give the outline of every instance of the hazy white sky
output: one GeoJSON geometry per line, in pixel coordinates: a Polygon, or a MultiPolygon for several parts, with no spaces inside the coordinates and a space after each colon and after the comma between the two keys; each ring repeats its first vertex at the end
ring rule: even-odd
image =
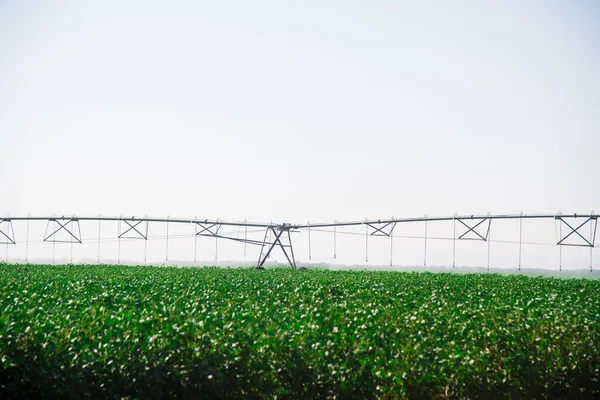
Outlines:
{"type": "Polygon", "coordinates": [[[283,2],[277,1],[229,2],[80,1],[6,1],[0,3],[0,213],[182,216],[236,220],[307,222],[401,216],[485,213],[584,212],[600,208],[599,163],[600,127],[600,7],[597,1],[412,2],[392,1],[283,2]]]}

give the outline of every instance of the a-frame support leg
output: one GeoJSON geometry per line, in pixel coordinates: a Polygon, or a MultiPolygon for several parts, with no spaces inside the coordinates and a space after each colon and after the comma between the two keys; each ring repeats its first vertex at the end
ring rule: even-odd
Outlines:
{"type": "Polygon", "coordinates": [[[264,269],[264,264],[274,248],[278,245],[283,252],[290,266],[294,269],[296,269],[296,265],[291,240],[291,234],[289,229],[279,229],[279,232],[276,231],[274,227],[270,226],[265,232],[265,236],[257,264],[257,269],[264,269]],[[281,239],[285,231],[287,232],[288,240],[288,245],[283,244],[281,239]],[[267,242],[267,237],[270,230],[274,235],[274,240],[270,243],[267,242]],[[269,247],[266,253],[264,253],[264,248],[268,245],[269,247]],[[290,255],[286,250],[286,247],[289,247],[290,251],[290,255]]]}

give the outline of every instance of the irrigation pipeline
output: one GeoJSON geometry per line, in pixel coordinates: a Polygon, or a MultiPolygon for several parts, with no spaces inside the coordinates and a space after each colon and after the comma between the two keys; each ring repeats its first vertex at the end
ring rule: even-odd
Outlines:
{"type": "MultiPolygon", "coordinates": [[[[357,235],[365,237],[365,260],[368,260],[369,236],[382,236],[390,238],[390,265],[394,238],[424,240],[424,264],[427,265],[427,240],[457,241],[461,239],[487,241],[488,253],[488,269],[490,243],[502,243],[519,244],[519,260],[521,260],[522,245],[565,246],[590,247],[590,271],[592,267],[592,249],[595,245],[598,216],[593,211],[590,213],[558,214],[511,214],[459,215],[436,217],[423,217],[397,218],[357,221],[340,221],[302,224],[225,221],[218,219],[178,218],[151,218],[147,217],[54,215],[50,216],[8,216],[0,219],[0,243],[8,245],[17,245],[13,221],[27,221],[25,245],[45,242],[79,244],[119,242],[119,252],[121,240],[135,239],[152,240],[166,240],[166,257],[168,261],[169,240],[204,237],[215,237],[215,258],[218,251],[218,239],[224,239],[244,243],[244,254],[246,254],[246,245],[259,245],[261,249],[257,267],[261,268],[275,247],[282,250],[291,266],[295,269],[295,261],[291,238],[292,233],[303,232],[308,233],[309,259],[311,259],[311,232],[317,232],[333,234],[334,250],[334,259],[337,255],[337,235],[357,235]],[[523,220],[554,220],[556,239],[555,243],[543,242],[523,241],[523,220]],[[519,220],[519,240],[508,240],[492,239],[490,235],[492,220],[519,220]],[[428,235],[427,224],[444,221],[453,223],[453,236],[449,237],[428,235]],[[423,223],[425,228],[423,235],[402,235],[394,232],[397,224],[423,223]],[[29,223],[32,221],[46,221],[46,229],[42,240],[30,240],[29,223]],[[85,221],[98,222],[98,236],[93,238],[82,236],[80,222],[85,221]],[[186,224],[194,227],[194,233],[186,234],[169,234],[169,224],[186,224]],[[102,222],[117,222],[119,231],[116,236],[102,237],[102,222]],[[148,235],[148,225],[152,224],[166,224],[166,235],[148,235]],[[344,230],[344,228],[365,226],[363,233],[344,230]],[[247,235],[265,233],[262,240],[252,239],[247,235]]],[[[453,266],[455,259],[455,243],[453,249],[453,266]]]]}

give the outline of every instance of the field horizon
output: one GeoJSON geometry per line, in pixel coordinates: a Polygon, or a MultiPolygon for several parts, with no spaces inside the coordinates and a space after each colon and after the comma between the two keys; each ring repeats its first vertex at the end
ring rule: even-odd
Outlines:
{"type": "MultiPolygon", "coordinates": [[[[433,272],[465,274],[476,273],[509,275],[542,276],[562,278],[577,278],[600,279],[600,268],[590,271],[589,267],[556,269],[558,268],[522,267],[519,271],[518,267],[495,267],[460,265],[453,266],[449,265],[430,265],[426,266],[408,265],[397,265],[391,266],[383,264],[342,264],[327,262],[308,262],[298,261],[297,269],[304,268],[312,270],[351,271],[360,271],[413,272],[433,272]]],[[[256,261],[240,260],[199,260],[195,262],[174,259],[164,262],[157,262],[149,261],[145,263],[133,259],[113,260],[108,260],[98,263],[91,259],[85,259],[80,262],[71,262],[66,258],[58,258],[53,264],[52,259],[41,259],[34,262],[16,259],[8,261],[0,261],[0,265],[64,266],[69,265],[87,265],[91,266],[110,265],[129,267],[133,266],[178,267],[184,267],[203,268],[208,267],[231,268],[256,268],[256,261]]],[[[266,262],[264,266],[268,269],[276,268],[291,269],[291,267],[283,262],[276,260],[266,262]]]]}

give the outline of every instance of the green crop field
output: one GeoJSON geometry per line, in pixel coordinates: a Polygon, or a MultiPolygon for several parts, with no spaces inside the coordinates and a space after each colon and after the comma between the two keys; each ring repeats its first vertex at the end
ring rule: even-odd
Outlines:
{"type": "Polygon", "coordinates": [[[252,269],[98,266],[37,266],[0,264],[0,398],[366,398],[600,398],[600,281],[483,274],[415,273],[351,271],[294,271],[286,269],[259,271],[252,269]]]}

